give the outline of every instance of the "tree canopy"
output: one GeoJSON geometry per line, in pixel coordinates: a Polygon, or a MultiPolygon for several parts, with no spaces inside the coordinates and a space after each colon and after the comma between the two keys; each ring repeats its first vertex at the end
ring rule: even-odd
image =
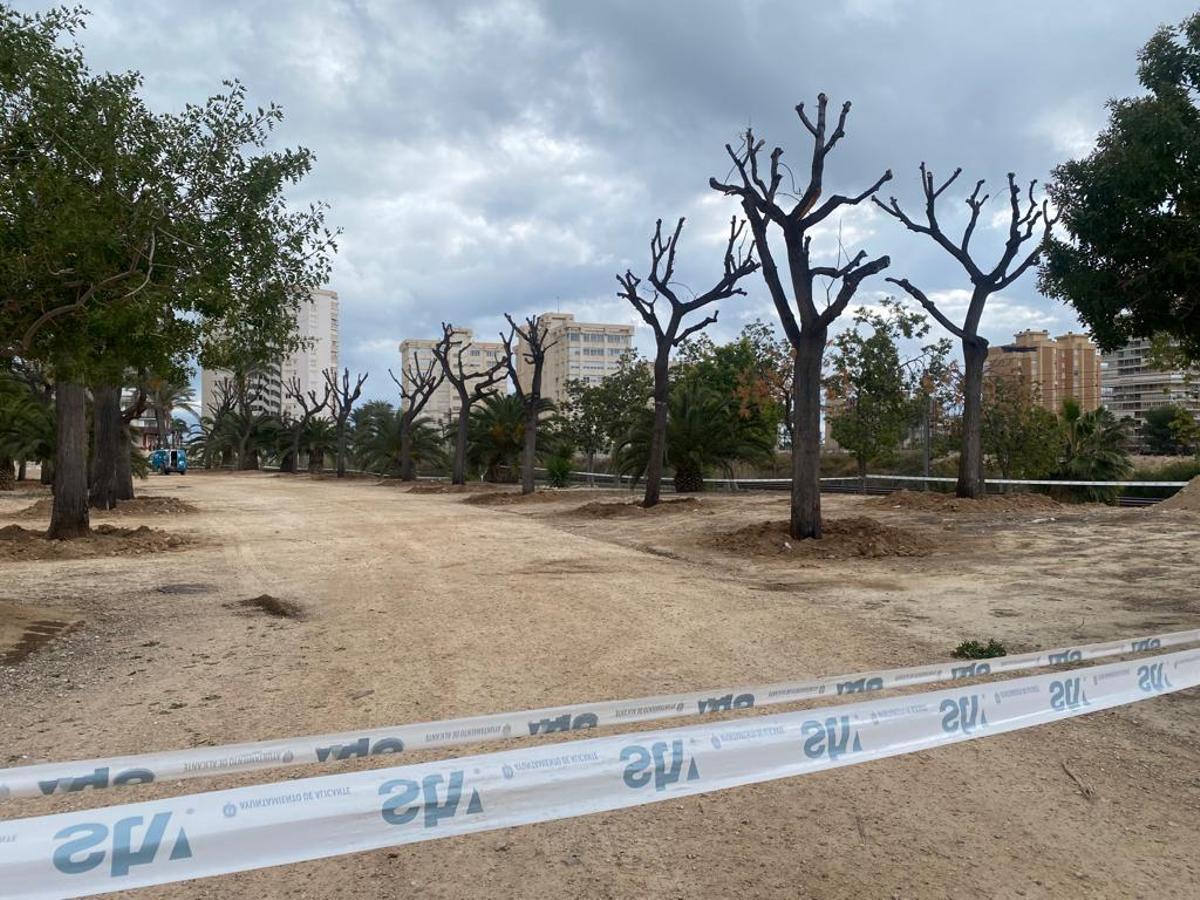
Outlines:
{"type": "Polygon", "coordinates": [[[1064,163],[1055,170],[1051,194],[1069,234],[1051,241],[1040,273],[1043,291],[1074,306],[1102,349],[1112,350],[1136,338],[1168,333],[1191,359],[1200,359],[1200,105],[1200,17],[1198,13],[1178,26],[1161,28],[1139,53],[1138,79],[1148,94],[1110,101],[1110,120],[1089,157],[1064,163]]]}

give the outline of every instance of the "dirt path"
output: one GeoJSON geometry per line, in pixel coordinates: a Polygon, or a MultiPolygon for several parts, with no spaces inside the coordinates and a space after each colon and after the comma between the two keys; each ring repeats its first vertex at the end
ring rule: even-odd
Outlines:
{"type": "MultiPolygon", "coordinates": [[[[784,515],[777,496],[717,498],[672,514],[592,520],[569,514],[584,498],[512,506],[467,505],[456,495],[412,495],[390,486],[252,474],[151,480],[148,492],[186,500],[200,511],[144,521],[194,539],[189,549],[147,556],[0,564],[0,598],[83,621],[83,626],[0,672],[0,757],[5,764],[245,740],[903,664],[942,658],[963,637],[999,636],[1016,649],[1163,627],[1197,627],[1195,518],[1130,519],[1122,511],[1067,511],[1050,523],[1044,513],[971,520],[875,509],[869,514],[945,536],[946,551],[924,558],[810,561],[727,556],[705,548],[699,533],[784,515]],[[264,592],[302,606],[303,619],[276,618],[235,605],[264,592]]],[[[413,892],[432,897],[1061,897],[1192,897],[1200,892],[1200,697],[1193,691],[1059,725],[813,776],[613,813],[144,891],[144,897],[379,896],[413,892]],[[1090,801],[1063,771],[1063,763],[1096,790],[1090,801]]],[[[5,817],[105,804],[118,795],[85,795],[4,804],[5,817]]],[[[283,773],[138,788],[128,799],[259,782],[283,773]]],[[[831,511],[862,515],[857,498],[833,498],[831,511]]]]}

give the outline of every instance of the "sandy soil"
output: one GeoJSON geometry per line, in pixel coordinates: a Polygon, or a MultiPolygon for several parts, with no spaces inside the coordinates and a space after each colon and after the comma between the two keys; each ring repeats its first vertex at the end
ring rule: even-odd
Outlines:
{"type": "MultiPolygon", "coordinates": [[[[192,541],[175,552],[145,556],[0,563],[0,599],[20,604],[26,616],[81,624],[20,661],[0,667],[0,758],[6,764],[273,737],[614,697],[943,660],[961,639],[997,637],[1014,650],[1200,625],[1196,582],[1200,516],[1185,511],[1078,508],[976,511],[889,509],[847,495],[826,498],[830,520],[869,517],[932,548],[927,555],[827,560],[803,553],[749,554],[712,537],[786,518],[786,499],[773,494],[714,495],[661,512],[579,513],[576,508],[629,497],[582,492],[494,506],[467,504],[462,495],[411,493],[361,481],[194,473],[183,479],[151,479],[146,492],[187,500],[198,512],[146,520],[192,541]],[[275,615],[250,601],[265,594],[294,605],[296,617],[275,615]]],[[[431,897],[1194,897],[1200,887],[1200,691],[1191,691],[1065,723],[848,769],[613,813],[143,891],[142,897],[347,897],[416,894],[431,897]],[[1063,768],[1095,790],[1089,799],[1063,768]]],[[[5,817],[108,804],[115,794],[82,794],[4,804],[5,817]]],[[[126,799],[259,782],[275,775],[255,774],[127,790],[126,799]]],[[[0,505],[0,527],[28,504],[0,505]]]]}

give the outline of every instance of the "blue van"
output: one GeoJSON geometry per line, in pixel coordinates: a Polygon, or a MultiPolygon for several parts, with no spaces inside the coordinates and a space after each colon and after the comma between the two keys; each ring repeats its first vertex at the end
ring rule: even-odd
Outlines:
{"type": "Polygon", "coordinates": [[[166,475],[176,472],[180,474],[186,474],[187,468],[186,452],[183,448],[173,449],[160,448],[150,453],[149,462],[152,470],[166,475]]]}

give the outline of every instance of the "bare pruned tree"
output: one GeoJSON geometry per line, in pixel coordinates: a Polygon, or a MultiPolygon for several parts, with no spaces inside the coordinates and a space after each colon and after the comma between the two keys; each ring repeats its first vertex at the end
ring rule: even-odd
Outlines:
{"type": "Polygon", "coordinates": [[[427,366],[422,366],[418,359],[411,359],[398,378],[389,368],[389,374],[400,390],[401,398],[400,429],[400,478],[405,481],[412,481],[415,477],[412,450],[412,431],[413,425],[437,389],[445,379],[445,372],[436,356],[429,360],[427,366]]]}
{"type": "Polygon", "coordinates": [[[752,256],[753,246],[747,251],[743,237],[745,223],[732,216],[724,260],[724,274],[711,289],[686,300],[679,297],[678,286],[674,281],[677,246],[686,219],[680,217],[672,234],[664,239],[661,219],[657,220],[654,234],[650,241],[651,267],[647,279],[651,289],[649,297],[645,296],[641,288],[642,280],[629,270],[616,277],[621,287],[617,295],[628,301],[652,330],[656,344],[654,364],[654,421],[645,475],[646,483],[643,506],[649,508],[659,503],[666,444],[670,385],[669,364],[671,351],[689,337],[717,321],[719,310],[684,329],[683,322],[688,315],[721,300],[746,293],[736,285],[743,278],[757,270],[759,264],[752,256]],[[664,310],[659,299],[665,299],[669,307],[664,310]]]}
{"type": "Polygon", "coordinates": [[[526,317],[524,329],[506,312],[505,317],[511,327],[508,335],[501,333],[501,340],[505,348],[505,362],[514,391],[524,408],[524,425],[521,476],[523,494],[532,494],[535,488],[534,472],[538,424],[545,405],[542,399],[543,372],[547,351],[559,342],[548,340],[549,326],[536,316],[526,317]],[[522,381],[517,362],[520,357],[531,367],[528,380],[522,381]],[[519,346],[514,349],[514,338],[519,338],[519,346]]]}
{"type": "Polygon", "coordinates": [[[893,176],[889,169],[864,191],[855,195],[832,194],[822,204],[826,158],[845,134],[845,124],[851,105],[845,102],[832,132],[827,131],[827,96],[819,94],[815,124],[800,103],[795,110],[813,140],[809,180],[803,190],[793,184],[791,191],[783,190],[782,148],[776,147],[765,161],[760,156],[764,144],[749,128],[739,149],[725,145],[738,179],[727,184],[710,178],[710,188],[740,199],[761,260],[761,269],[785,333],[795,350],[792,462],[793,466],[790,530],[793,539],[821,537],[819,473],[822,362],[830,325],[844,312],[863,280],[891,264],[887,255],[868,260],[865,251],[833,266],[813,265],[811,258],[811,231],[837,211],[863,202],[893,176]],[[780,273],[767,236],[773,225],[781,234],[787,256],[787,282],[780,273]],[[814,284],[819,277],[839,286],[826,292],[824,306],[819,308],[814,284]]]}
{"type": "Polygon", "coordinates": [[[333,388],[327,378],[323,384],[323,396],[318,400],[316,390],[305,392],[298,377],[292,377],[284,386],[285,395],[293,399],[301,410],[301,415],[291,417],[287,424],[291,433],[289,456],[281,467],[282,471],[300,472],[299,458],[302,436],[310,421],[331,405],[333,388]]]}
{"type": "Polygon", "coordinates": [[[356,374],[354,388],[350,387],[350,374],[348,368],[344,368],[340,382],[336,370],[326,370],[324,374],[327,384],[331,390],[331,404],[330,409],[334,418],[337,440],[336,465],[336,474],[339,479],[345,477],[346,437],[348,421],[354,404],[361,395],[361,389],[368,377],[368,373],[356,374]]]}
{"type": "Polygon", "coordinates": [[[1014,173],[1008,173],[1009,225],[1005,243],[998,262],[988,270],[980,266],[971,255],[970,243],[989,194],[981,194],[985,181],[980,179],[965,201],[970,211],[967,223],[960,238],[956,241],[947,236],[938,220],[936,206],[939,198],[957,179],[963,170],[959,167],[939,186],[923,161],[919,167],[924,203],[924,223],[906,215],[894,196],[885,204],[877,198],[872,198],[879,208],[902,223],[908,230],[930,237],[963,267],[972,284],[970,300],[962,325],[956,324],[920,289],[905,278],[887,278],[919,302],[935,320],[960,340],[964,357],[962,446],[960,456],[957,489],[959,497],[981,497],[985,491],[982,444],[982,411],[983,371],[988,352],[988,341],[979,334],[980,321],[989,296],[1010,286],[1036,263],[1057,220],[1057,214],[1052,215],[1046,199],[1039,204],[1035,198],[1036,180],[1031,181],[1026,192],[1019,186],[1014,173]],[[1027,251],[1021,250],[1033,240],[1027,251]]]}
{"type": "Polygon", "coordinates": [[[459,413],[456,427],[455,450],[452,473],[452,484],[465,484],[466,454],[470,411],[474,404],[495,391],[495,385],[503,381],[507,374],[508,365],[506,359],[496,359],[491,366],[482,366],[468,370],[463,361],[463,356],[472,344],[456,338],[457,332],[453,325],[442,322],[443,336],[432,350],[441,365],[446,379],[454,389],[459,399],[459,413]]]}

